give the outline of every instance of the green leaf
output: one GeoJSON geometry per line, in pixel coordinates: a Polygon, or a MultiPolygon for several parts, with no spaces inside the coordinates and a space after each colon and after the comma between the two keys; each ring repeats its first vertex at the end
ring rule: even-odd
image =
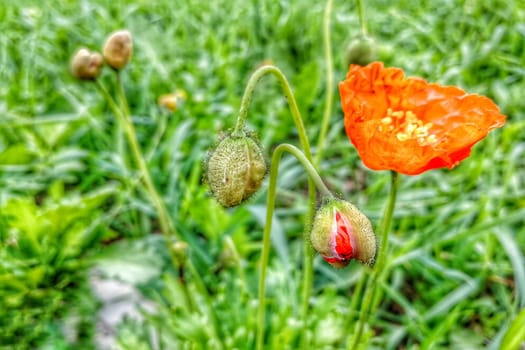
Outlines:
{"type": "Polygon", "coordinates": [[[122,241],[111,246],[95,257],[93,261],[97,269],[107,276],[115,278],[133,285],[141,284],[160,276],[162,267],[162,259],[159,253],[154,250],[151,246],[147,245],[145,241],[122,241]]]}
{"type": "Polygon", "coordinates": [[[515,350],[525,343],[525,308],[520,311],[518,315],[510,325],[506,333],[503,338],[500,349],[511,350],[515,350]]]}
{"type": "Polygon", "coordinates": [[[509,230],[503,227],[498,227],[500,228],[496,228],[496,236],[500,242],[508,256],[513,267],[514,275],[514,279],[516,283],[517,291],[517,298],[519,302],[519,307],[525,307],[525,259],[521,250],[518,243],[515,238],[509,230]]]}
{"type": "Polygon", "coordinates": [[[0,164],[5,165],[21,165],[30,163],[36,158],[36,154],[32,151],[25,145],[20,143],[21,144],[16,144],[9,147],[4,150],[0,153],[0,164]]]}

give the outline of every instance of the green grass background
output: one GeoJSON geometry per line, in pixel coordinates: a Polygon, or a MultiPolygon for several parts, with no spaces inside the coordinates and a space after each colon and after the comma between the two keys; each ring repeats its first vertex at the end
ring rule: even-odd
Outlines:
{"type": "MultiPolygon", "coordinates": [[[[221,338],[227,348],[252,349],[254,341],[258,262],[266,196],[265,186],[247,205],[225,211],[210,196],[202,180],[202,163],[221,133],[233,127],[246,81],[257,66],[269,61],[281,68],[292,84],[312,144],[316,143],[325,101],[325,65],[322,38],[323,2],[311,0],[195,1],[0,1],[0,349],[92,349],[98,303],[86,282],[93,266],[136,287],[158,308],[141,322],[125,320],[115,336],[123,349],[214,349],[221,338]],[[191,297],[184,296],[181,286],[182,271],[172,270],[153,209],[143,188],[137,185],[137,173],[113,114],[92,84],[73,80],[68,71],[69,57],[80,45],[99,51],[107,34],[119,28],[127,28],[134,34],[134,56],[123,77],[138,135],[155,182],[181,235],[189,246],[188,255],[206,285],[212,307],[221,322],[219,329],[213,329],[205,299],[188,272],[184,275],[191,297]],[[189,99],[171,114],[156,106],[157,96],[178,89],[186,90],[189,99]]],[[[366,349],[497,349],[512,320],[525,305],[524,227],[525,207],[525,2],[496,0],[374,1],[365,3],[368,28],[379,44],[380,59],[390,66],[402,67],[406,73],[492,97],[507,117],[507,124],[474,147],[472,155],[454,170],[434,170],[415,177],[403,176],[391,237],[391,252],[387,260],[388,279],[381,283],[382,301],[367,336],[366,349]]],[[[354,327],[347,323],[355,284],[364,269],[356,263],[336,271],[316,257],[313,295],[307,328],[299,320],[302,241],[307,203],[305,173],[295,160],[285,156],[280,173],[275,229],[268,281],[267,349],[295,349],[301,332],[306,332],[312,349],[342,349],[354,327]]],[[[359,206],[377,226],[388,191],[388,173],[367,171],[345,135],[337,92],[325,151],[319,173],[334,192],[359,206]]],[[[284,97],[274,78],[265,78],[258,87],[248,117],[249,128],[257,132],[268,159],[277,143],[299,143],[284,97]]],[[[344,50],[359,28],[354,1],[335,1],[331,28],[335,81],[345,78],[344,50]]],[[[106,70],[100,79],[111,88],[111,75],[106,70]]]]}

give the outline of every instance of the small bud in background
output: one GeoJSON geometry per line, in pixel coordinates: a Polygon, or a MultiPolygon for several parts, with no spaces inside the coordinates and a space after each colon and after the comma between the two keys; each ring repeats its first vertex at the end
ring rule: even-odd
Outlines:
{"type": "Polygon", "coordinates": [[[177,259],[179,264],[183,264],[187,257],[188,244],[186,242],[178,241],[171,245],[171,249],[175,258],[177,259]]]}
{"type": "Polygon", "coordinates": [[[368,218],[358,209],[350,203],[339,199],[335,199],[328,202],[321,207],[316,214],[310,236],[311,242],[314,248],[323,258],[326,261],[336,268],[347,266],[351,259],[355,259],[364,264],[372,264],[374,260],[376,252],[376,238],[371,224],[368,218]]]}
{"type": "Polygon", "coordinates": [[[159,106],[163,107],[173,112],[173,111],[177,110],[179,106],[183,104],[187,98],[187,93],[183,90],[179,89],[174,92],[175,93],[164,94],[160,96],[159,97],[157,102],[159,106]]]}
{"type": "Polygon", "coordinates": [[[132,38],[131,33],[127,30],[120,30],[115,32],[114,32],[107,38],[103,48],[103,55],[108,65],[117,70],[122,69],[129,61],[132,55],[133,47],[132,42],[132,38]]]}
{"type": "Polygon", "coordinates": [[[230,207],[235,206],[247,199],[259,189],[266,174],[267,167],[264,157],[259,145],[251,135],[234,136],[230,135],[221,141],[211,154],[206,164],[205,177],[210,187],[212,193],[219,203],[225,207],[230,207]]]}
{"type": "Polygon", "coordinates": [[[70,65],[70,70],[72,75],[77,78],[83,80],[95,80],[100,74],[103,64],[103,58],[101,54],[97,52],[92,52],[85,48],[81,48],[76,51],[71,60],[70,65]]]}
{"type": "Polygon", "coordinates": [[[346,63],[348,67],[351,64],[357,64],[363,66],[365,66],[370,63],[377,60],[378,55],[377,52],[377,46],[375,42],[371,37],[364,35],[358,35],[351,41],[346,50],[346,63]]]}

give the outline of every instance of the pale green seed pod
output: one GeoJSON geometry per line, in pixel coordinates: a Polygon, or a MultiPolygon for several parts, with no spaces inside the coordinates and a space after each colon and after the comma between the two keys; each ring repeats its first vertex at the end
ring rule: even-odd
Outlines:
{"type": "Polygon", "coordinates": [[[351,259],[355,259],[364,264],[371,265],[374,261],[376,253],[376,238],[370,221],[360,210],[349,202],[337,199],[334,199],[329,201],[320,208],[316,214],[310,236],[311,243],[314,248],[328,263],[337,268],[343,267],[349,264],[351,259]]]}
{"type": "Polygon", "coordinates": [[[103,64],[103,58],[101,54],[97,52],[92,52],[85,48],[81,48],[76,51],[72,57],[70,64],[70,71],[72,75],[76,78],[83,80],[95,80],[100,74],[103,64]]]}
{"type": "Polygon", "coordinates": [[[106,40],[103,49],[103,54],[104,58],[108,65],[117,70],[119,70],[126,66],[130,59],[132,55],[133,49],[132,38],[131,33],[127,30],[120,30],[112,33],[106,40]]]}
{"type": "Polygon", "coordinates": [[[372,37],[364,35],[358,35],[350,42],[346,50],[346,62],[348,67],[351,64],[357,64],[363,66],[367,65],[372,62],[378,60],[377,46],[374,39],[372,37]]]}
{"type": "Polygon", "coordinates": [[[239,204],[250,197],[259,189],[266,174],[267,166],[262,152],[259,145],[252,136],[248,135],[237,136],[229,135],[221,141],[213,151],[207,162],[205,177],[210,187],[212,193],[219,203],[225,207],[231,207],[239,204]]]}

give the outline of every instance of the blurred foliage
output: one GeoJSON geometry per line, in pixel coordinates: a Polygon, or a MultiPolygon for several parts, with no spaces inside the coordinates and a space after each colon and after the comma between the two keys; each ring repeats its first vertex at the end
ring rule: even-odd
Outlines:
{"type": "MultiPolygon", "coordinates": [[[[248,75],[259,65],[271,62],[282,69],[293,86],[313,145],[318,134],[324,102],[325,66],[321,36],[323,3],[311,0],[291,1],[112,1],[98,0],[34,2],[0,0],[0,335],[0,345],[7,349],[60,349],[93,347],[97,307],[86,280],[93,265],[109,276],[137,286],[156,306],[156,312],[144,312],[144,320],[123,320],[116,337],[123,349],[207,349],[223,342],[226,348],[251,349],[254,339],[258,261],[266,195],[263,189],[244,207],[226,210],[211,199],[201,181],[203,160],[220,133],[232,127],[248,75]],[[75,82],[68,74],[69,55],[80,45],[99,51],[107,33],[125,27],[134,34],[135,54],[123,77],[139,139],[146,154],[152,175],[188,248],[188,266],[174,271],[162,244],[154,211],[143,191],[113,115],[92,84],[75,82]],[[172,113],[155,106],[158,96],[181,89],[187,92],[187,101],[172,113]],[[220,321],[216,326],[210,320],[210,309],[220,321]],[[198,285],[197,273],[205,284],[205,292],[198,285]]],[[[512,345],[519,341],[525,296],[524,248],[525,186],[525,99],[525,4],[521,1],[487,0],[391,1],[379,0],[365,2],[369,31],[379,45],[380,59],[411,74],[444,84],[451,84],[492,97],[508,117],[507,125],[473,148],[473,155],[454,170],[437,170],[415,177],[403,177],[388,262],[389,279],[382,282],[382,303],[368,336],[367,348],[497,349],[501,342],[512,345]]],[[[281,165],[271,264],[268,274],[267,348],[295,349],[300,332],[307,332],[313,349],[341,349],[353,327],[346,323],[356,282],[364,269],[354,264],[343,270],[334,270],[316,259],[311,313],[305,330],[299,318],[302,241],[306,207],[306,176],[296,161],[285,157],[281,165]]],[[[345,135],[336,96],[327,146],[319,169],[332,190],[360,207],[375,223],[379,222],[388,187],[385,173],[366,171],[345,135]]],[[[286,102],[274,78],[263,78],[254,97],[247,124],[258,133],[268,159],[274,146],[282,142],[298,143],[286,102]]],[[[354,2],[335,3],[331,22],[336,82],[345,77],[344,50],[359,28],[354,2]]],[[[101,80],[112,89],[111,75],[106,71],[101,80]]]]}
{"type": "Polygon", "coordinates": [[[81,345],[89,342],[90,336],[94,330],[93,313],[96,306],[86,285],[86,265],[85,258],[86,252],[98,246],[101,239],[106,233],[101,221],[102,213],[99,208],[117,191],[116,186],[100,188],[93,192],[80,195],[64,195],[62,184],[57,182],[52,187],[48,197],[38,203],[28,198],[12,198],[1,207],[0,254],[0,306],[2,313],[0,320],[0,343],[7,348],[35,348],[49,341],[55,341],[52,334],[60,338],[65,331],[72,344],[81,345]]]}

